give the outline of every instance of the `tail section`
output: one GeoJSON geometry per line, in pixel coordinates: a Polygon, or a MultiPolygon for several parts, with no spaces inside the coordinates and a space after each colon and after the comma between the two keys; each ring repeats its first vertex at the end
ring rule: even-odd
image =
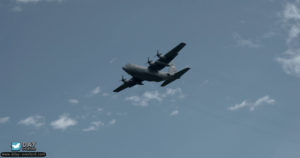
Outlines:
{"type": "Polygon", "coordinates": [[[188,71],[191,69],[188,67],[186,68],[185,68],[181,70],[178,72],[177,72],[170,77],[170,79],[164,81],[161,86],[163,87],[167,85],[175,80],[179,79],[180,77],[188,71]]]}

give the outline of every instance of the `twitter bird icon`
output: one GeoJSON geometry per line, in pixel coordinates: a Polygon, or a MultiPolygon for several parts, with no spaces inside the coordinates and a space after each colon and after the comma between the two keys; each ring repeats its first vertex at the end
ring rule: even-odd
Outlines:
{"type": "Polygon", "coordinates": [[[11,150],[14,151],[20,151],[21,147],[21,143],[19,142],[12,142],[11,145],[11,150]]]}

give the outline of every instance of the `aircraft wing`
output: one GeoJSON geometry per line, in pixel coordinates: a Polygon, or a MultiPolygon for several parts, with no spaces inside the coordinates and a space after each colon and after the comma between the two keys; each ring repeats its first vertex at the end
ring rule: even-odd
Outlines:
{"type": "Polygon", "coordinates": [[[114,92],[119,92],[127,88],[129,88],[135,86],[137,84],[143,84],[141,82],[143,81],[136,78],[132,77],[130,80],[126,81],[120,86],[113,91],[114,92]]]}
{"type": "Polygon", "coordinates": [[[182,42],[182,43],[179,44],[163,56],[161,57],[148,67],[148,69],[155,71],[157,71],[161,70],[165,67],[169,65],[168,64],[178,55],[178,53],[186,44],[182,42]]]}

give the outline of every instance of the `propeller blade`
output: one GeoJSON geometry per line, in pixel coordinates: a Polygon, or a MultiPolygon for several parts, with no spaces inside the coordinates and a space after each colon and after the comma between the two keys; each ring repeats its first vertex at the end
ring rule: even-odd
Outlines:
{"type": "Polygon", "coordinates": [[[148,59],[147,63],[150,65],[152,64],[152,59],[151,61],[149,56],[148,59]]]}
{"type": "Polygon", "coordinates": [[[163,57],[162,56],[162,55],[159,51],[158,49],[157,52],[156,56],[159,58],[163,57]]]}
{"type": "Polygon", "coordinates": [[[122,76],[121,81],[124,82],[126,82],[126,80],[122,74],[122,76]]]}

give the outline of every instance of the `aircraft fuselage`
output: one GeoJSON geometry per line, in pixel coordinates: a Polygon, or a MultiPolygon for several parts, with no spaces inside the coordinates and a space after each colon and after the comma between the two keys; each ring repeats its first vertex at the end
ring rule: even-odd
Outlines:
{"type": "Polygon", "coordinates": [[[140,66],[141,65],[130,64],[126,64],[122,69],[130,75],[136,78],[141,80],[152,81],[161,82],[159,81],[167,80],[170,76],[170,74],[166,72],[154,71],[151,70],[146,67],[140,66]]]}

